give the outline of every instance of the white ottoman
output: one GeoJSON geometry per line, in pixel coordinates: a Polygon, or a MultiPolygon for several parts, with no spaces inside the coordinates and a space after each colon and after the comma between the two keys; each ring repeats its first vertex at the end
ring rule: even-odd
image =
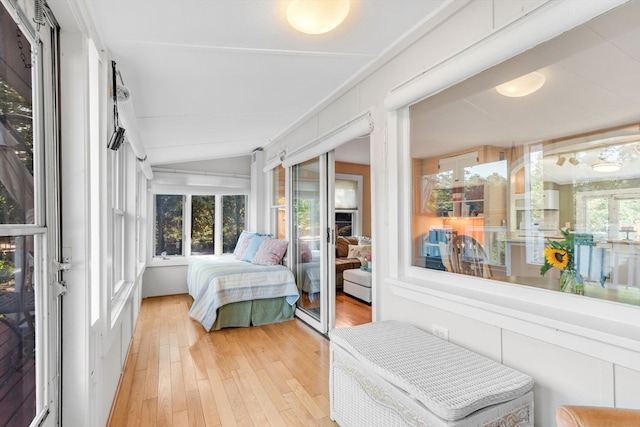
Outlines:
{"type": "Polygon", "coordinates": [[[343,427],[364,426],[498,427],[533,427],[533,378],[497,362],[434,336],[409,324],[396,321],[381,321],[353,327],[332,329],[329,334],[331,342],[330,395],[331,418],[343,427]]]}
{"type": "Polygon", "coordinates": [[[360,299],[368,303],[371,303],[371,280],[372,276],[371,272],[366,271],[359,269],[350,269],[343,272],[343,276],[344,280],[343,289],[345,293],[360,299]]]}

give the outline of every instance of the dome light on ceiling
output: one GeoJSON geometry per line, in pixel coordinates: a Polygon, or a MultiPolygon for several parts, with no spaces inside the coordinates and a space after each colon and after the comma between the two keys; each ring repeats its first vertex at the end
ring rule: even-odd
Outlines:
{"type": "Polygon", "coordinates": [[[545,84],[545,76],[538,72],[533,72],[520,77],[495,87],[497,92],[504,96],[511,97],[522,97],[533,93],[540,89],[545,84]]]}
{"type": "Polygon", "coordinates": [[[350,8],[350,4],[349,0],[293,0],[287,10],[287,18],[291,26],[297,30],[307,34],[322,34],[331,31],[343,22],[349,13],[350,8]]]}
{"type": "Polygon", "coordinates": [[[605,162],[596,163],[592,165],[592,169],[597,172],[604,172],[602,173],[611,172],[615,172],[621,169],[622,166],[621,163],[615,162],[607,162],[609,161],[605,162]]]}

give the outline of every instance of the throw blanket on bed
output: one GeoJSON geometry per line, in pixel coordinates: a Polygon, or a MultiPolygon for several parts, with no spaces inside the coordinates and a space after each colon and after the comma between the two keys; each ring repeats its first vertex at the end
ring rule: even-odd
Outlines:
{"type": "Polygon", "coordinates": [[[190,257],[187,275],[187,283],[189,294],[195,299],[188,315],[200,322],[207,331],[211,329],[217,317],[217,309],[226,304],[243,301],[269,298],[286,297],[287,302],[293,306],[299,298],[298,292],[293,274],[289,269],[282,265],[264,266],[237,260],[233,254],[227,254],[220,256],[190,257]]]}

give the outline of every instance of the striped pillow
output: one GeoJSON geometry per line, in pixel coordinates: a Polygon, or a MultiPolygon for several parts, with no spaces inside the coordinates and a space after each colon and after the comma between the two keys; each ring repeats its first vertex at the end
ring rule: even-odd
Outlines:
{"type": "Polygon", "coordinates": [[[268,237],[262,243],[252,260],[252,263],[258,265],[275,265],[280,263],[287,249],[288,241],[281,239],[276,239],[268,237]]]}
{"type": "Polygon", "coordinates": [[[238,238],[233,254],[236,255],[236,259],[241,259],[252,237],[257,234],[255,232],[251,232],[244,230],[238,238]]]}

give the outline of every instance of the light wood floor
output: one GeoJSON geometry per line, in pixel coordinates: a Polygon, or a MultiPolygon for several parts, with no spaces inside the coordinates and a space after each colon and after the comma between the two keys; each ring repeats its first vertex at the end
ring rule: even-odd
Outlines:
{"type": "MultiPolygon", "coordinates": [[[[148,298],[143,301],[133,340],[108,425],[112,427],[131,426],[308,426],[336,426],[329,418],[329,340],[297,319],[277,324],[245,328],[232,328],[206,333],[200,324],[187,316],[192,300],[187,294],[171,296],[148,298]]],[[[342,294],[338,296],[337,303],[349,307],[360,314],[350,314],[338,308],[338,325],[347,325],[351,321],[369,322],[371,318],[370,307],[342,294]]]]}
{"type": "Polygon", "coordinates": [[[371,307],[363,302],[347,295],[344,292],[340,291],[336,293],[336,327],[338,328],[358,325],[371,322],[372,320],[371,307]]]}

